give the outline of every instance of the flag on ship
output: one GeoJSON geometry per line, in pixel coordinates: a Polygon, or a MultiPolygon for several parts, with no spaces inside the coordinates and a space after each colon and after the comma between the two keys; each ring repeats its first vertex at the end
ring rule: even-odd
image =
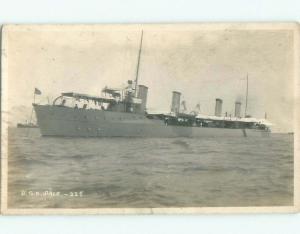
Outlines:
{"type": "Polygon", "coordinates": [[[42,93],[39,89],[35,88],[34,93],[34,94],[39,95],[43,94],[42,93]]]}

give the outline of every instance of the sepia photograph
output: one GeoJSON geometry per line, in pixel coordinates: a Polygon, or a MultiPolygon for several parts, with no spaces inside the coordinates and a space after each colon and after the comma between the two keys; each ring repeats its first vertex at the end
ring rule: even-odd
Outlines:
{"type": "Polygon", "coordinates": [[[299,140],[298,136],[299,120],[299,25],[295,23],[253,23],[207,24],[157,24],[35,25],[6,25],[2,27],[1,68],[1,210],[3,214],[73,214],[132,213],[136,214],[252,212],[297,212],[299,208],[299,140]]]}

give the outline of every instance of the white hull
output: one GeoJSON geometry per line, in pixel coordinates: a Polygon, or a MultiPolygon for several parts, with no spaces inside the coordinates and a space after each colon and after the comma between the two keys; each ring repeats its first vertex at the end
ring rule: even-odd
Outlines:
{"type": "Polygon", "coordinates": [[[47,105],[36,105],[35,103],[34,107],[36,114],[38,124],[42,135],[47,136],[74,137],[225,137],[262,136],[267,136],[271,133],[263,130],[247,129],[212,128],[204,127],[167,126],[166,126],[162,120],[148,119],[143,114],[138,114],[119,112],[114,112],[102,110],[80,109],[76,109],[68,107],[64,107],[47,105]]]}

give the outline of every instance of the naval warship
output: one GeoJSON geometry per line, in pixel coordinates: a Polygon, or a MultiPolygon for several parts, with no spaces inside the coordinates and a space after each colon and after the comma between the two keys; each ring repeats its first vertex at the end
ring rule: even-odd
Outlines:
{"type": "Polygon", "coordinates": [[[42,136],[73,137],[232,137],[269,136],[271,132],[270,127],[270,123],[264,119],[258,119],[247,116],[241,117],[241,102],[236,102],[234,116],[222,116],[222,99],[217,97],[215,107],[215,115],[205,115],[196,111],[189,113],[181,110],[181,93],[177,91],[173,91],[170,111],[165,113],[161,112],[151,112],[146,108],[147,102],[148,87],[138,84],[140,59],[141,55],[143,36],[142,32],[138,54],[136,73],[135,79],[128,81],[126,87],[122,88],[114,88],[106,87],[102,90],[101,95],[97,96],[73,92],[65,92],[55,99],[52,104],[39,104],[33,103],[33,107],[35,111],[38,125],[42,136]]]}

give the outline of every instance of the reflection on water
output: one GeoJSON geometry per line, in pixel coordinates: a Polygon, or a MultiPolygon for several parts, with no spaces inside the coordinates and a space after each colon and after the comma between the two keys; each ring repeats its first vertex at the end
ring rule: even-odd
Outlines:
{"type": "Polygon", "coordinates": [[[38,129],[21,129],[11,128],[9,132],[9,178],[8,187],[9,199],[8,208],[89,208],[112,207],[172,207],[177,206],[186,207],[221,206],[256,206],[293,205],[293,135],[275,134],[268,138],[171,138],[167,139],[151,138],[53,138],[41,137],[38,129]]]}

